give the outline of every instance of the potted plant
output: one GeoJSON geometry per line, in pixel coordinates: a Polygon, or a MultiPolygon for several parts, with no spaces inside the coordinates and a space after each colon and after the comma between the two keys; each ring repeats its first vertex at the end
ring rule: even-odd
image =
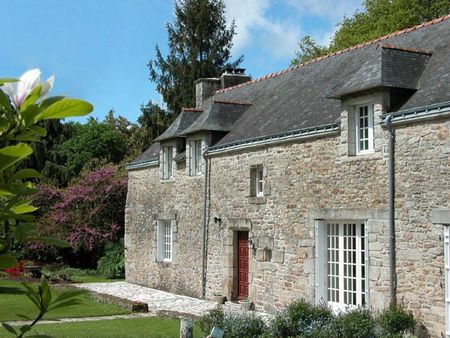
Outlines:
{"type": "Polygon", "coordinates": [[[226,296],[225,296],[221,293],[214,293],[213,297],[214,301],[218,304],[224,304],[226,300],[226,296]]]}
{"type": "Polygon", "coordinates": [[[245,311],[249,311],[251,308],[251,304],[252,304],[250,300],[247,298],[245,298],[239,301],[239,302],[241,306],[241,309],[245,311]]]}

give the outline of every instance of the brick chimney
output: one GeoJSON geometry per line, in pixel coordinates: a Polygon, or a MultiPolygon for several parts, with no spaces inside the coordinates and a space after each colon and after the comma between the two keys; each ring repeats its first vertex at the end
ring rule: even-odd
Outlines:
{"type": "Polygon", "coordinates": [[[220,78],[202,78],[198,79],[195,83],[196,104],[196,108],[202,108],[203,101],[210,97],[214,95],[215,91],[219,89],[223,89],[243,83],[251,80],[250,76],[245,74],[245,69],[239,68],[227,68],[220,78]]]}
{"type": "Polygon", "coordinates": [[[220,79],[221,81],[221,89],[223,89],[237,85],[251,80],[250,76],[245,74],[245,69],[241,68],[227,68],[229,69],[225,69],[225,71],[222,75],[220,79]]]}
{"type": "Polygon", "coordinates": [[[219,78],[199,78],[195,83],[196,104],[196,108],[201,108],[202,106],[203,101],[210,97],[214,94],[216,90],[220,89],[221,81],[219,78]]]}

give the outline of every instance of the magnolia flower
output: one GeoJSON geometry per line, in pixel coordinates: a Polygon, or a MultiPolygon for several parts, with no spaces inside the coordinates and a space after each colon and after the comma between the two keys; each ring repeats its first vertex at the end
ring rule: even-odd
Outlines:
{"type": "Polygon", "coordinates": [[[41,72],[39,69],[33,69],[26,72],[20,77],[19,81],[15,82],[7,83],[0,87],[10,98],[17,110],[19,110],[24,101],[31,91],[38,86],[41,85],[41,91],[39,97],[43,97],[49,92],[53,85],[54,80],[54,76],[49,77],[46,81],[42,82],[40,78],[41,72]]]}

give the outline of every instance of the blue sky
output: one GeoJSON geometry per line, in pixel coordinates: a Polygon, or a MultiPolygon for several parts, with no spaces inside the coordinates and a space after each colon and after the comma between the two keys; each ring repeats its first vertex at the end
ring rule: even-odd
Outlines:
{"type": "MultiPolygon", "coordinates": [[[[72,1],[50,0],[0,0],[2,11],[2,27],[0,34],[2,49],[0,56],[0,76],[19,76],[25,71],[32,68],[41,68],[44,79],[54,74],[56,78],[52,94],[82,98],[92,103],[95,109],[92,115],[101,119],[110,108],[134,122],[139,115],[140,105],[150,100],[162,104],[162,100],[153,83],[149,82],[147,63],[155,55],[155,44],[159,45],[162,51],[166,51],[167,38],[166,23],[172,20],[172,0],[80,0],[72,1]]],[[[361,7],[362,0],[226,0],[228,22],[235,20],[237,26],[232,53],[236,57],[243,54],[245,59],[242,65],[253,78],[286,68],[297,50],[297,42],[305,35],[310,35],[321,43],[327,43],[344,15],[350,16],[361,7]]]]}

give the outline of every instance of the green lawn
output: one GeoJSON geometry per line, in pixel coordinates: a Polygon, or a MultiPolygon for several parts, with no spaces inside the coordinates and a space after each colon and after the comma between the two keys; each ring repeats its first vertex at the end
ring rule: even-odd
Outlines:
{"type": "MultiPolygon", "coordinates": [[[[162,338],[179,337],[179,329],[180,321],[176,319],[157,317],[146,317],[148,318],[128,319],[120,319],[90,322],[58,324],[47,324],[37,325],[36,329],[32,330],[31,333],[44,335],[49,335],[60,338],[77,338],[81,337],[86,338],[124,338],[122,337],[133,338],[141,337],[150,338],[162,338]]],[[[201,334],[197,327],[194,331],[194,337],[201,337],[201,334]]],[[[0,329],[0,336],[3,337],[2,333],[7,332],[0,329]]]]}
{"type": "MultiPolygon", "coordinates": [[[[32,318],[37,314],[37,310],[32,303],[24,294],[24,288],[19,282],[0,279],[0,321],[4,321],[23,320],[16,314],[22,314],[32,318]]],[[[44,318],[48,319],[70,317],[79,317],[100,316],[118,314],[125,314],[131,312],[123,308],[115,305],[98,303],[87,294],[78,297],[82,302],[81,304],[57,309],[48,313],[44,318]]],[[[62,292],[56,289],[52,289],[52,294],[54,298],[62,292]]]]}

